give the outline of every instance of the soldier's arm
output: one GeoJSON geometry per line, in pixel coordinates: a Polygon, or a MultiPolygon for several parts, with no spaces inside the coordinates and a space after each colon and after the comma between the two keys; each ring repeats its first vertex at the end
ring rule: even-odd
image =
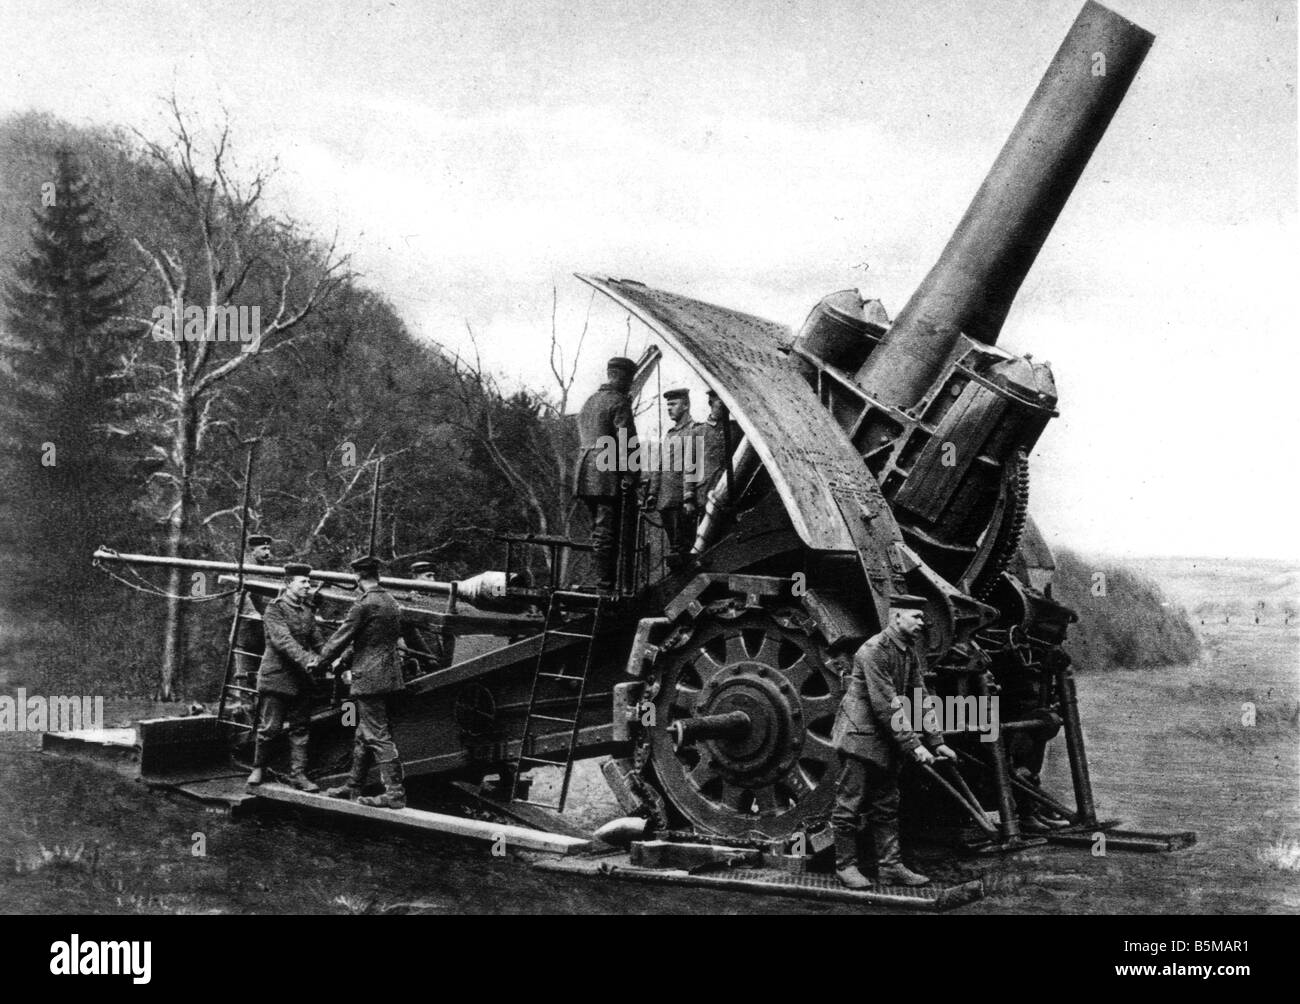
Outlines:
{"type": "Polygon", "coordinates": [[[308,661],[312,658],[312,653],[302,646],[293,636],[279,606],[273,603],[268,606],[263,619],[265,643],[287,658],[299,668],[306,671],[308,661]]]}
{"type": "Polygon", "coordinates": [[[900,749],[907,754],[921,745],[921,740],[911,728],[910,701],[913,695],[906,694],[900,695],[896,690],[891,672],[891,660],[897,656],[889,650],[890,646],[886,643],[871,647],[855,656],[855,661],[861,660],[872,714],[881,730],[892,736],[900,749]]]}
{"type": "MultiPolygon", "coordinates": [[[[944,736],[939,728],[937,719],[933,710],[927,710],[922,719],[923,731],[923,743],[932,751],[945,744],[944,736]]],[[[924,680],[924,656],[917,652],[917,665],[909,667],[907,687],[912,693],[921,692],[923,700],[931,696],[926,688],[924,680]]]]}
{"type": "Polygon", "coordinates": [[[335,658],[353,641],[362,626],[364,619],[363,599],[358,599],[353,603],[343,621],[323,647],[321,653],[321,661],[325,663],[331,662],[335,658]]]}

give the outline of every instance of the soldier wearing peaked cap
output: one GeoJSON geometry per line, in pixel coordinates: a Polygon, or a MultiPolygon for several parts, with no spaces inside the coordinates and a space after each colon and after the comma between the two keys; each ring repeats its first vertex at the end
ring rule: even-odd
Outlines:
{"type": "Polygon", "coordinates": [[[697,508],[697,495],[703,450],[703,428],[691,418],[689,390],[678,388],[663,393],[672,425],[664,434],[658,459],[651,476],[648,503],[659,512],[666,537],[666,560],[670,569],[677,569],[684,564],[694,542],[697,508]]]}
{"type": "Polygon", "coordinates": [[[267,605],[263,618],[265,646],[256,682],[262,710],[256,736],[253,769],[248,778],[249,785],[261,784],[271,744],[287,724],[291,758],[291,772],[287,780],[293,787],[306,791],[320,790],[307,776],[310,711],[311,673],[321,661],[319,653],[321,638],[309,596],[311,591],[310,566],[298,562],[284,565],[285,586],[279,596],[267,605]]]}
{"type": "MultiPolygon", "coordinates": [[[[450,666],[454,660],[455,636],[450,630],[437,628],[403,620],[402,638],[407,650],[421,654],[413,659],[408,659],[407,663],[415,663],[413,676],[450,666]]],[[[421,561],[412,564],[409,569],[409,577],[419,579],[437,579],[433,563],[421,561]]]]}
{"type": "Polygon", "coordinates": [[[946,744],[931,711],[923,720],[923,734],[919,736],[910,728],[911,715],[898,713],[910,703],[928,696],[924,686],[925,657],[922,645],[925,599],[900,593],[891,598],[888,626],[860,646],[844,679],[845,692],[831,733],[840,761],[836,803],[832,816],[836,847],[836,874],[842,884],[859,890],[870,885],[857,866],[858,817],[864,816],[870,825],[876,853],[878,878],[883,884],[924,885],[930,880],[906,867],[901,858],[898,825],[898,781],[901,757],[923,764],[933,763],[936,757],[955,760],[955,755],[946,744]]]}
{"type": "Polygon", "coordinates": [[[380,562],[371,555],[351,562],[361,590],[341,625],[322,648],[322,662],[330,663],[350,645],[353,649],[350,695],[356,701],[357,718],[351,770],[346,784],[326,791],[332,797],[357,799],[359,804],[399,809],[406,807],[401,760],[392,735],[389,717],[389,696],[404,689],[398,643],[401,633],[401,613],[395,598],[379,584],[380,562]],[[378,766],[385,791],[381,796],[359,798],[372,761],[378,766]]]}
{"type": "Polygon", "coordinates": [[[631,400],[629,394],[635,369],[633,360],[614,356],[607,364],[607,380],[584,404],[578,416],[580,450],[575,479],[575,495],[585,501],[591,515],[593,526],[591,534],[599,586],[603,589],[614,589],[620,550],[630,554],[629,538],[623,512],[625,490],[639,482],[639,470],[622,469],[630,465],[611,463],[633,455],[638,445],[631,400]]]}

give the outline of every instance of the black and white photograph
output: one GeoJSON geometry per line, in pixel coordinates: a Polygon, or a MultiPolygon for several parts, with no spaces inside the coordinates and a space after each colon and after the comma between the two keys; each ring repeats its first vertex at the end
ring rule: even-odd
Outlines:
{"type": "MultiPolygon", "coordinates": [[[[146,932],[201,938],[200,914],[237,918],[327,916],[338,950],[376,914],[404,945],[436,918],[476,915],[812,915],[868,918],[868,930],[934,917],[1032,918],[1038,938],[1089,922],[1094,976],[1251,977],[1273,965],[1229,921],[1300,914],[1300,537],[1294,512],[1297,427],[1297,6],[1294,0],[589,0],[242,2],[4,0],[0,15],[0,817],[0,914],[120,922],[121,942],[64,923],[23,961],[35,972],[149,983],[167,951],[146,932]]],[[[231,963],[243,983],[271,960],[254,955],[231,963]]]]}

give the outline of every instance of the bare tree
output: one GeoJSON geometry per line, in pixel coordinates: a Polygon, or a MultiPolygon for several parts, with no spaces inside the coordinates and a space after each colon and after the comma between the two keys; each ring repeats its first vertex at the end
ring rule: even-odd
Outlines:
{"type": "MultiPolygon", "coordinates": [[[[262,211],[262,195],[271,175],[262,169],[245,182],[235,177],[230,167],[229,122],[224,121],[215,142],[203,150],[173,95],[168,101],[171,133],[165,143],[139,137],[144,159],[162,178],[171,226],[159,227],[156,234],[132,234],[131,241],[152,277],[156,300],[177,318],[186,317],[186,307],[201,306],[204,315],[202,338],[186,342],[178,329],[166,343],[144,338],[127,365],[145,381],[145,395],[152,406],[146,424],[160,468],[153,475],[165,501],[166,555],[184,557],[196,517],[196,493],[209,437],[224,423],[220,417],[236,372],[285,350],[312,332],[303,322],[349,277],[347,256],[338,257],[334,243],[322,250],[296,235],[293,225],[262,211]],[[256,306],[268,317],[251,341],[236,345],[218,340],[219,328],[237,305],[256,306]]],[[[185,629],[181,570],[173,569],[169,582],[160,697],[173,698],[183,660],[185,629]]],[[[158,319],[153,316],[129,318],[152,331],[158,319]]]]}

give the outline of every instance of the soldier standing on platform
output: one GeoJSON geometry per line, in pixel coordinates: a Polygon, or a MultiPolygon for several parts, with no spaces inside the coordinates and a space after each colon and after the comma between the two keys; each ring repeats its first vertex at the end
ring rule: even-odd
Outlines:
{"type": "Polygon", "coordinates": [[[663,436],[659,458],[650,477],[650,492],[647,498],[647,505],[659,511],[666,537],[666,562],[670,570],[677,570],[686,562],[694,542],[697,507],[697,490],[701,484],[700,479],[703,448],[703,427],[691,418],[689,391],[685,389],[672,389],[663,394],[672,425],[663,436]]]}
{"type": "Polygon", "coordinates": [[[907,868],[901,858],[898,821],[900,759],[904,758],[920,764],[933,763],[937,757],[955,760],[955,754],[944,742],[931,711],[922,720],[924,736],[918,736],[909,726],[912,716],[899,711],[928,696],[924,687],[925,658],[920,642],[924,628],[924,598],[898,594],[891,598],[888,627],[862,645],[853,658],[851,672],[844,677],[845,692],[831,733],[840,761],[836,803],[831,817],[835,834],[836,874],[842,884],[856,890],[871,885],[857,866],[858,817],[865,815],[874,839],[879,880],[886,884],[915,886],[927,884],[930,879],[907,868]]]}
{"type": "MultiPolygon", "coordinates": [[[[244,595],[240,609],[240,623],[236,633],[233,683],[238,687],[247,689],[228,694],[226,703],[233,720],[251,721],[252,701],[248,692],[256,689],[256,678],[264,648],[264,635],[261,621],[271,598],[248,590],[244,595]]],[[[246,563],[256,565],[269,565],[273,560],[270,535],[255,534],[248,537],[246,563]]]]}
{"type": "Polygon", "coordinates": [[[708,390],[709,414],[705,422],[701,423],[703,435],[703,446],[701,470],[701,479],[697,487],[698,508],[702,510],[708,494],[719,480],[724,477],[729,458],[728,449],[734,452],[740,442],[742,434],[736,422],[730,418],[728,409],[713,389],[708,390]]]}
{"type": "MultiPolygon", "coordinates": [[[[417,675],[448,667],[454,662],[455,636],[449,629],[407,622],[404,618],[402,637],[408,650],[425,653],[429,658],[415,658],[419,665],[417,675]]],[[[417,579],[436,580],[438,575],[431,562],[414,562],[409,568],[409,577],[417,579]]]]}
{"type": "Polygon", "coordinates": [[[579,414],[580,453],[575,480],[575,495],[584,500],[590,512],[593,525],[591,534],[599,589],[614,589],[620,550],[629,555],[631,548],[623,525],[625,489],[638,483],[639,471],[626,469],[629,465],[600,463],[602,457],[613,457],[620,461],[632,457],[638,446],[629,391],[635,370],[633,360],[615,356],[607,363],[607,381],[584,404],[579,414]]]}
{"type": "Polygon", "coordinates": [[[404,688],[398,642],[402,630],[399,603],[379,584],[380,562],[371,555],[351,562],[362,590],[339,627],[323,648],[321,662],[330,663],[349,645],[354,646],[350,672],[350,697],[355,701],[357,718],[351,770],[347,783],[326,792],[330,797],[356,799],[362,805],[399,809],[406,808],[402,766],[389,722],[389,697],[404,688]],[[359,797],[372,760],[377,765],[385,790],[381,796],[359,797]]]}
{"type": "Polygon", "coordinates": [[[246,782],[250,785],[262,784],[271,744],[287,724],[291,757],[291,772],[287,780],[295,788],[310,792],[320,790],[307,776],[310,711],[311,672],[320,664],[320,633],[315,618],[315,608],[309,601],[311,567],[305,564],[289,563],[284,566],[285,586],[280,595],[267,605],[263,617],[265,648],[258,673],[257,688],[261,705],[261,714],[256,736],[253,769],[246,782]]]}

